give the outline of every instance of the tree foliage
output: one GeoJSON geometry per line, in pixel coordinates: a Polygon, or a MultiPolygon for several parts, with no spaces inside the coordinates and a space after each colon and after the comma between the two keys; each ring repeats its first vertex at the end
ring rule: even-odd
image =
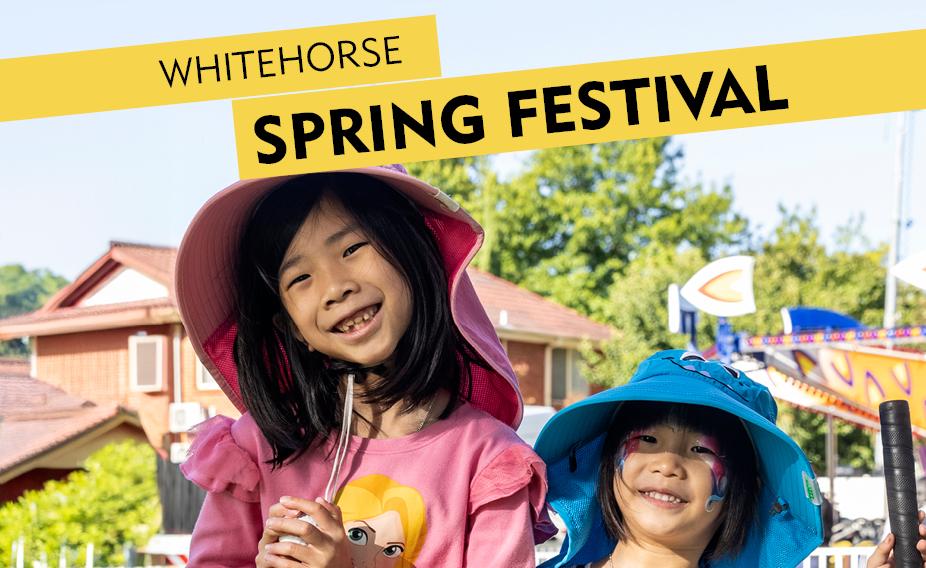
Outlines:
{"type": "MultiPolygon", "coordinates": [[[[765,235],[736,212],[730,187],[710,188],[682,181],[677,174],[682,152],[667,139],[662,138],[533,151],[523,168],[509,179],[501,182],[487,158],[465,158],[411,165],[410,171],[441,188],[458,200],[486,229],[486,245],[476,258],[476,265],[615,328],[614,339],[604,345],[585,348],[586,378],[605,386],[624,383],[642,359],[660,349],[686,347],[687,337],[668,333],[666,296],[669,283],[683,284],[708,261],[731,254],[750,254],[756,258],[754,279],[757,313],[734,319],[735,329],[757,334],[781,333],[781,307],[816,306],[844,312],[869,325],[880,325],[884,308],[885,246],[873,246],[861,237],[862,217],[851,219],[837,231],[833,246],[825,247],[813,209],[785,208],[770,213],[771,230],[765,235]]],[[[821,416],[789,410],[786,418],[796,438],[806,441],[811,458],[819,457],[817,446],[823,443],[821,416]]],[[[864,469],[872,461],[868,435],[842,424],[840,454],[845,463],[864,469]]],[[[902,285],[897,289],[900,321],[907,324],[926,322],[926,294],[902,285]]],[[[716,319],[702,314],[698,332],[701,349],[712,343],[716,319]]]]}
{"type": "Polygon", "coordinates": [[[61,546],[68,548],[68,566],[84,565],[86,544],[94,543],[96,565],[113,566],[124,564],[123,543],[144,544],[159,528],[160,510],[156,479],[155,454],[149,446],[130,441],[107,445],[86,459],[84,469],[72,473],[63,481],[50,481],[40,490],[27,492],[17,500],[0,506],[0,550],[7,554],[12,550],[13,543],[22,537],[25,544],[25,558],[27,566],[46,557],[51,565],[57,565],[61,546]]]}
{"type": "Polygon", "coordinates": [[[838,249],[829,253],[822,244],[815,211],[790,210],[779,207],[780,220],[769,236],[761,239],[751,252],[756,258],[754,281],[757,309],[757,313],[736,319],[737,326],[757,334],[781,333],[782,327],[780,309],[784,307],[807,306],[823,307],[845,313],[868,325],[881,326],[884,306],[884,284],[886,273],[883,263],[886,251],[884,246],[851,253],[852,242],[842,240],[838,249]]]}
{"type": "MultiPolygon", "coordinates": [[[[670,284],[683,282],[707,262],[704,255],[698,248],[678,252],[672,247],[653,243],[630,262],[610,287],[608,303],[604,311],[605,321],[616,330],[617,336],[598,350],[588,345],[582,353],[590,366],[586,377],[599,384],[616,385],[625,382],[633,373],[639,363],[654,352],[662,349],[685,348],[688,342],[687,336],[669,333],[668,328],[667,291],[670,284]]],[[[698,337],[708,340],[713,334],[710,318],[701,317],[698,327],[698,337]]]]}
{"type": "Polygon", "coordinates": [[[534,151],[523,170],[510,180],[501,182],[484,158],[455,160],[415,165],[409,171],[437,185],[457,199],[484,227],[491,245],[483,258],[477,256],[477,266],[603,321],[608,321],[606,306],[614,278],[623,272],[630,261],[651,244],[697,249],[707,256],[721,248],[739,243],[747,222],[731,209],[732,193],[728,187],[713,192],[699,185],[682,184],[676,177],[681,153],[665,138],[656,138],[534,151]]]}
{"type": "MultiPolygon", "coordinates": [[[[12,317],[38,309],[45,301],[66,284],[67,280],[45,269],[28,271],[19,264],[0,266],[0,318],[12,317]]],[[[0,356],[17,356],[26,357],[29,353],[28,346],[20,340],[0,341],[0,356]]]]}

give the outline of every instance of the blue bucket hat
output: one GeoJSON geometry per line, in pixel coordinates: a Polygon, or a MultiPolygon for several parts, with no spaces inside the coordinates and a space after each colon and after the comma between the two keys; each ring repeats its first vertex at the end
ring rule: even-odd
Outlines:
{"type": "Polygon", "coordinates": [[[700,405],[718,409],[741,419],[754,446],[761,481],[755,521],[742,550],[734,557],[723,557],[710,561],[711,568],[745,567],[754,568],[794,568],[821,543],[823,533],[821,509],[822,497],[809,461],[796,443],[775,425],[777,405],[767,388],[753,381],[740,371],[719,363],[706,361],[699,355],[679,350],[658,352],[644,361],[627,384],[597,394],[563,409],[551,418],[538,437],[535,449],[548,465],[548,502],[566,524],[567,537],[558,556],[544,563],[543,567],[574,566],[596,561],[608,555],[616,544],[607,533],[596,495],[599,465],[608,427],[619,405],[626,401],[649,401],[700,405]]]}

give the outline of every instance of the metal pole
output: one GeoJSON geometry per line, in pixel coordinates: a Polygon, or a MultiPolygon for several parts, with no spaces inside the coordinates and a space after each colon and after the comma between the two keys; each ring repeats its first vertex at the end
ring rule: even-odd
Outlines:
{"type": "Polygon", "coordinates": [[[832,517],[834,524],[838,519],[835,518],[836,514],[836,493],[835,489],[836,483],[837,449],[837,440],[834,419],[831,414],[827,414],[826,418],[827,422],[827,431],[825,443],[826,471],[830,486],[829,497],[831,505],[832,517]]]}
{"type": "Polygon", "coordinates": [[[896,326],[896,279],[890,272],[891,268],[898,263],[904,222],[903,208],[904,204],[904,185],[907,130],[911,112],[904,112],[899,115],[899,124],[895,172],[895,207],[892,222],[892,234],[887,265],[888,269],[886,277],[885,302],[883,321],[883,327],[892,328],[896,326]]]}
{"type": "Polygon", "coordinates": [[[25,542],[24,537],[20,536],[17,542],[16,555],[16,568],[24,568],[25,550],[25,542]]]}

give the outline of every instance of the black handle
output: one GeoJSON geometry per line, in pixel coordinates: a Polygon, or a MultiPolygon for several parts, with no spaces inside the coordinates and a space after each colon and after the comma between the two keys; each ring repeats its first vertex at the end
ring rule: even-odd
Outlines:
{"type": "Polygon", "coordinates": [[[892,533],[895,535],[894,556],[896,568],[923,568],[923,560],[916,546],[919,539],[918,514],[911,425],[909,407],[906,400],[883,401],[879,406],[888,510],[892,533]]]}

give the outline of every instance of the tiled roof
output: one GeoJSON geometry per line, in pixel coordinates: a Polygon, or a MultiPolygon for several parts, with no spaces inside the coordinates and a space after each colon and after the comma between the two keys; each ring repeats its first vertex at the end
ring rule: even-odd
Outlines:
{"type": "Polygon", "coordinates": [[[40,310],[46,312],[54,311],[60,308],[74,306],[83,298],[91,294],[100,287],[105,285],[110,278],[123,268],[133,269],[167,287],[170,297],[174,297],[173,284],[173,269],[176,257],[176,248],[170,247],[155,246],[112,241],[108,251],[89,266],[70,284],[66,286],[53,296],[40,310]]]}
{"type": "Polygon", "coordinates": [[[115,258],[123,263],[144,273],[172,289],[174,278],[173,274],[176,260],[177,249],[173,247],[154,246],[114,241],[111,245],[115,258]]]}
{"type": "Polygon", "coordinates": [[[31,368],[30,360],[26,359],[7,357],[0,357],[0,377],[13,376],[17,377],[24,376],[29,376],[31,368]]]}
{"type": "Polygon", "coordinates": [[[0,327],[13,326],[28,323],[36,323],[64,319],[70,319],[88,316],[101,316],[121,312],[139,309],[162,308],[171,308],[175,306],[174,302],[167,297],[133,302],[87,306],[62,307],[52,311],[37,311],[0,320],[0,327]]]}
{"type": "MultiPolygon", "coordinates": [[[[56,322],[84,317],[112,318],[118,313],[141,308],[174,308],[173,271],[177,252],[175,248],[113,242],[109,251],[99,259],[70,285],[53,298],[40,311],[0,321],[0,336],[10,336],[11,328],[21,328],[39,335],[43,333],[41,326],[44,322],[56,322]],[[170,298],[90,307],[76,307],[72,305],[105,280],[98,273],[112,273],[120,264],[140,271],[171,289],[170,298]]],[[[569,339],[607,340],[612,335],[609,327],[595,322],[574,311],[498,277],[470,267],[468,271],[476,291],[496,329],[502,334],[507,330],[541,336],[569,339]]]]}
{"type": "Polygon", "coordinates": [[[40,380],[28,377],[0,376],[0,474],[25,461],[54,448],[126,412],[115,404],[100,405],[78,398],[40,380]]]}
{"type": "Polygon", "coordinates": [[[64,307],[46,311],[42,310],[6,319],[0,321],[0,339],[5,339],[28,336],[38,336],[80,332],[84,331],[166,323],[176,323],[180,321],[174,302],[168,298],[155,299],[96,306],[86,306],[64,307]]]}
{"type": "Polygon", "coordinates": [[[611,336],[611,329],[607,326],[596,322],[572,310],[501,278],[474,268],[467,269],[474,287],[492,322],[500,334],[507,330],[529,333],[537,333],[562,338],[600,340],[608,340],[611,336]]]}

